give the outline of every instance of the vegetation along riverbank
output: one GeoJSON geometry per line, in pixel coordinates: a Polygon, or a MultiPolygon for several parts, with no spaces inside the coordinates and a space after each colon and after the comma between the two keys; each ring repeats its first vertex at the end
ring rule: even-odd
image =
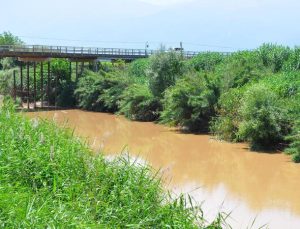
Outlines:
{"type": "Polygon", "coordinates": [[[131,162],[126,156],[107,161],[101,153],[96,155],[79,139],[74,136],[72,130],[58,128],[54,123],[43,120],[29,119],[19,113],[15,113],[15,109],[11,102],[5,102],[0,110],[0,227],[7,228],[39,228],[44,227],[63,228],[67,227],[92,228],[96,227],[105,228],[157,228],[221,228],[224,222],[221,215],[210,225],[202,218],[200,208],[191,206],[189,200],[181,196],[174,200],[162,188],[160,177],[152,171],[150,167],[131,162]]]}
{"type": "MultiPolygon", "coordinates": [[[[251,51],[242,51],[233,53],[227,56],[212,52],[202,53],[191,59],[184,59],[179,52],[162,50],[157,54],[145,59],[140,59],[128,64],[122,61],[111,63],[105,62],[101,64],[98,72],[85,70],[77,83],[70,72],[67,60],[52,60],[51,70],[53,82],[55,75],[59,75],[58,89],[50,94],[50,101],[54,101],[54,95],[56,96],[55,101],[59,106],[75,106],[88,110],[122,114],[131,120],[146,121],[154,121],[180,127],[185,131],[196,132],[209,132],[224,140],[238,142],[244,141],[249,142],[251,148],[257,150],[283,150],[292,157],[293,161],[300,163],[300,47],[292,48],[274,44],[264,44],[260,47],[251,51]]],[[[0,94],[11,94],[13,85],[12,70],[18,63],[12,59],[6,58],[1,61],[0,82],[0,94]]],[[[3,34],[2,39],[14,43],[21,43],[19,39],[9,34],[3,34]]]]}

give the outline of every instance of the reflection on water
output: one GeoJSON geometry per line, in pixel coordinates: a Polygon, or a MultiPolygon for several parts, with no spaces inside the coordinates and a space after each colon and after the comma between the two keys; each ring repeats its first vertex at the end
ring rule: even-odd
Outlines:
{"type": "Polygon", "coordinates": [[[68,121],[67,126],[75,129],[76,134],[86,138],[95,150],[101,149],[108,155],[119,154],[125,147],[133,155],[137,155],[150,163],[154,168],[163,170],[166,178],[166,184],[176,193],[182,192],[189,193],[198,203],[202,203],[206,216],[211,219],[215,216],[218,211],[232,212],[230,222],[234,228],[245,228],[251,225],[253,220],[256,218],[254,229],[268,222],[270,228],[300,228],[300,166],[291,162],[289,157],[280,153],[258,153],[249,151],[246,144],[235,144],[220,142],[213,139],[208,135],[181,134],[169,128],[151,123],[131,122],[122,117],[108,114],[88,112],[77,110],[68,110],[64,111],[57,111],[30,113],[27,115],[54,119],[60,123],[68,121]]]}

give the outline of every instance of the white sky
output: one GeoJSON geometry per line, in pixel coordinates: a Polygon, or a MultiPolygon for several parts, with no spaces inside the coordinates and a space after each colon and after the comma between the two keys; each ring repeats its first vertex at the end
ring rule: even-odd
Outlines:
{"type": "Polygon", "coordinates": [[[265,42],[273,42],[292,46],[300,44],[300,31],[299,27],[300,15],[300,0],[294,0],[168,0],[112,0],[108,1],[100,0],[28,0],[24,1],[18,0],[3,1],[0,5],[0,32],[9,31],[20,36],[27,44],[76,45],[106,47],[123,47],[144,48],[146,42],[150,42],[150,48],[156,49],[162,43],[173,47],[178,46],[182,40],[185,50],[213,50],[228,51],[240,49],[249,49],[254,48],[265,42]]]}

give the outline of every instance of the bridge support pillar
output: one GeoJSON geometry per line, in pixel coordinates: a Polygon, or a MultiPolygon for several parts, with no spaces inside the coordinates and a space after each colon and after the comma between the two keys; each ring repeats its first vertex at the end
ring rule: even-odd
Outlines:
{"type": "Polygon", "coordinates": [[[57,94],[58,80],[59,80],[58,77],[60,76],[56,75],[55,76],[55,89],[54,87],[55,95],[55,99],[54,97],[55,101],[55,110],[57,107],[57,94]]]}
{"type": "Polygon", "coordinates": [[[28,61],[27,64],[27,108],[29,111],[30,107],[30,103],[29,99],[30,93],[30,87],[29,83],[30,84],[29,76],[30,72],[29,74],[30,66],[28,61]]]}
{"type": "Polygon", "coordinates": [[[50,82],[51,84],[50,77],[50,60],[48,63],[48,67],[47,82],[47,94],[48,106],[50,106],[50,82]]]}
{"type": "Polygon", "coordinates": [[[36,109],[36,62],[34,62],[34,67],[33,65],[34,74],[33,72],[34,76],[34,92],[33,97],[34,95],[34,101],[33,108],[36,109]]]}
{"type": "Polygon", "coordinates": [[[43,62],[41,62],[40,65],[40,77],[41,83],[40,81],[41,85],[41,108],[43,108],[44,98],[44,80],[43,76],[44,78],[43,73],[43,62]]]}
{"type": "Polygon", "coordinates": [[[72,79],[72,62],[70,60],[69,65],[69,69],[70,79],[72,79]]]}
{"type": "Polygon", "coordinates": [[[84,68],[84,61],[82,61],[81,64],[80,76],[84,75],[83,74],[84,68]]]}
{"type": "Polygon", "coordinates": [[[13,81],[14,93],[13,91],[14,95],[13,93],[15,103],[16,101],[17,92],[16,85],[16,72],[14,69],[13,74],[13,81]]]}
{"type": "Polygon", "coordinates": [[[21,96],[23,96],[23,65],[21,62],[20,67],[20,84],[21,96]]]}
{"type": "Polygon", "coordinates": [[[98,72],[99,68],[98,70],[98,62],[96,59],[93,63],[93,68],[94,72],[98,72]]]}
{"type": "Polygon", "coordinates": [[[78,81],[78,62],[76,60],[75,64],[76,62],[76,84],[78,81]]]}

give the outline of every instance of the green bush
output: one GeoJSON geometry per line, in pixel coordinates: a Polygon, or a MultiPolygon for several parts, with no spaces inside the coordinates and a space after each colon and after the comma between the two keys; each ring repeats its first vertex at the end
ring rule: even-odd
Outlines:
{"type": "Polygon", "coordinates": [[[274,72],[278,72],[282,69],[284,64],[289,58],[292,52],[290,48],[284,46],[273,44],[263,44],[262,46],[257,49],[261,60],[264,65],[265,66],[269,68],[274,72]]]}
{"type": "Polygon", "coordinates": [[[284,62],[283,69],[285,71],[296,71],[300,70],[300,47],[296,47],[291,51],[291,55],[290,53],[289,57],[285,63],[284,62]]]}
{"type": "Polygon", "coordinates": [[[287,119],[286,110],[281,108],[280,104],[279,97],[273,92],[268,88],[262,85],[256,84],[251,87],[245,92],[241,102],[240,114],[242,120],[240,124],[238,133],[242,139],[249,141],[252,149],[268,148],[272,147],[282,141],[284,136],[286,132],[287,119]]]}
{"type": "Polygon", "coordinates": [[[240,114],[239,110],[241,105],[241,100],[243,96],[245,88],[233,88],[223,94],[222,94],[218,102],[217,111],[217,116],[212,120],[210,128],[212,133],[216,135],[220,138],[229,141],[240,141],[238,131],[241,120],[240,114]]]}
{"type": "Polygon", "coordinates": [[[147,58],[143,59],[138,59],[129,64],[128,70],[128,74],[131,76],[139,77],[144,78],[147,76],[147,72],[149,69],[149,59],[147,58]]]}
{"type": "Polygon", "coordinates": [[[100,75],[96,73],[91,72],[87,72],[79,81],[78,86],[75,92],[76,97],[79,102],[79,107],[88,110],[110,112],[115,112],[119,110],[119,105],[123,91],[126,89],[129,84],[129,79],[126,74],[106,73],[100,75]]]}
{"type": "MultiPolygon", "coordinates": [[[[74,94],[74,93],[76,86],[74,81],[72,81],[70,69],[69,61],[68,61],[64,59],[54,59],[52,60],[51,61],[51,69],[50,88],[52,89],[49,93],[49,98],[50,104],[59,106],[64,107],[71,107],[75,105],[76,104],[76,100],[74,94]]],[[[37,69],[37,79],[39,82],[40,78],[40,67],[38,64],[37,69]]],[[[47,79],[44,74],[44,82],[47,79]]],[[[39,88],[39,83],[38,85],[38,90],[39,88]]]]}
{"type": "Polygon", "coordinates": [[[13,93],[13,69],[9,69],[11,70],[0,71],[0,94],[5,95],[12,95],[13,93]]]}
{"type": "Polygon", "coordinates": [[[275,93],[282,98],[292,99],[294,97],[299,94],[300,94],[300,72],[298,71],[289,71],[291,72],[286,72],[274,74],[269,75],[263,78],[259,83],[267,86],[268,87],[275,93]]]}
{"type": "MultiPolygon", "coordinates": [[[[15,36],[9,32],[4,32],[0,34],[0,45],[21,45],[25,43],[19,38],[20,37],[15,36]]],[[[0,70],[7,70],[13,67],[18,62],[12,58],[7,57],[9,58],[4,58],[1,60],[0,58],[0,70]]]]}
{"type": "Polygon", "coordinates": [[[159,101],[153,96],[148,86],[149,85],[133,84],[128,87],[124,92],[120,104],[120,113],[125,115],[128,118],[132,120],[145,121],[153,121],[157,119],[159,115],[159,111],[161,110],[161,106],[159,101]]]}
{"type": "Polygon", "coordinates": [[[2,70],[8,70],[14,67],[15,65],[14,60],[12,58],[6,57],[8,58],[4,58],[0,60],[0,66],[2,66],[2,70]]]}
{"type": "MultiPolygon", "coordinates": [[[[290,143],[289,147],[285,150],[286,153],[292,156],[293,161],[297,163],[300,163],[300,120],[298,116],[298,118],[293,125],[293,129],[292,133],[285,138],[290,143]]],[[[299,113],[298,114],[299,116],[299,113]]]]}
{"type": "Polygon", "coordinates": [[[8,32],[4,32],[0,34],[0,45],[16,45],[20,44],[18,45],[25,43],[18,37],[13,35],[12,33],[8,32]]]}
{"type": "Polygon", "coordinates": [[[205,53],[201,53],[194,57],[189,61],[188,62],[189,65],[197,71],[214,71],[217,65],[221,63],[224,59],[225,58],[221,53],[211,52],[207,52],[205,53]]]}
{"type": "Polygon", "coordinates": [[[178,80],[175,85],[167,89],[163,101],[163,110],[161,114],[161,121],[164,123],[168,123],[172,125],[179,125],[187,128],[191,131],[208,130],[208,123],[214,114],[214,105],[217,101],[218,97],[213,89],[210,87],[208,77],[205,75],[200,75],[192,73],[178,80]]]}
{"type": "Polygon", "coordinates": [[[266,74],[266,71],[259,59],[258,53],[253,51],[252,52],[248,51],[238,52],[233,54],[226,58],[224,62],[218,66],[216,73],[220,79],[220,91],[225,92],[232,88],[241,87],[249,82],[256,81],[266,74]]]}
{"type": "Polygon", "coordinates": [[[176,80],[185,72],[186,68],[183,60],[180,54],[175,52],[161,52],[151,56],[150,59],[150,63],[148,75],[150,79],[150,89],[155,97],[163,98],[163,92],[169,87],[175,84],[176,80]]]}

